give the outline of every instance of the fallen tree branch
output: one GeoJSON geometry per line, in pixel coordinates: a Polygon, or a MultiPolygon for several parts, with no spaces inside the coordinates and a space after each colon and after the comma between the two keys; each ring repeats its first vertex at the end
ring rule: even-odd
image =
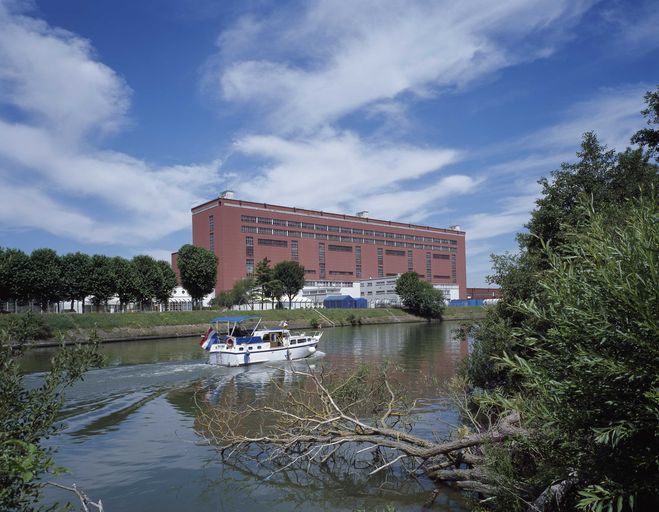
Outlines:
{"type": "Polygon", "coordinates": [[[569,492],[575,487],[579,480],[574,475],[559,482],[555,483],[548,487],[540,494],[536,500],[527,507],[527,512],[550,512],[560,510],[562,510],[562,506],[569,492]]]}
{"type": "Polygon", "coordinates": [[[490,428],[465,435],[461,438],[442,441],[430,440],[412,433],[409,428],[401,428],[401,418],[411,415],[413,404],[398,392],[390,369],[373,374],[357,373],[348,376],[334,375],[325,371],[301,371],[289,368],[287,378],[272,380],[271,385],[260,399],[241,406],[229,392],[236,392],[235,386],[227,386],[225,395],[219,397],[217,403],[202,410],[196,421],[196,431],[216,447],[224,458],[243,457],[269,467],[270,475],[298,468],[309,472],[312,465],[342,464],[353,467],[366,468],[371,476],[399,465],[413,475],[424,474],[436,481],[448,482],[464,490],[490,495],[495,494],[493,485],[479,465],[483,460],[481,446],[529,435],[521,425],[520,415],[514,412],[489,423],[490,428]]]}
{"type": "Polygon", "coordinates": [[[95,507],[99,512],[104,512],[102,501],[99,498],[98,502],[93,502],[85,492],[78,488],[75,483],[70,486],[63,485],[49,480],[46,484],[58,488],[72,492],[77,496],[80,502],[82,508],[84,512],[89,512],[89,506],[95,507]]]}

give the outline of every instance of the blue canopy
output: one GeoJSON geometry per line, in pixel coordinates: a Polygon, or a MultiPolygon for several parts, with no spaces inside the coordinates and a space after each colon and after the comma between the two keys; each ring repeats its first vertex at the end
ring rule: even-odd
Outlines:
{"type": "Polygon", "coordinates": [[[246,320],[259,318],[260,317],[248,316],[232,316],[228,317],[217,317],[210,321],[213,323],[218,322],[235,322],[239,323],[246,320]]]}

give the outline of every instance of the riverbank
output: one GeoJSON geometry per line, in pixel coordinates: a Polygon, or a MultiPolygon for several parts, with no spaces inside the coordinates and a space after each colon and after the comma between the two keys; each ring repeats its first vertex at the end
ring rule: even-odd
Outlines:
{"type": "MultiPolygon", "coordinates": [[[[337,326],[423,322],[427,321],[397,308],[378,308],[374,309],[271,310],[235,311],[222,312],[215,310],[184,312],[140,312],[116,314],[100,313],[88,313],[83,315],[69,314],[42,314],[36,315],[52,335],[34,343],[40,346],[51,346],[60,343],[59,338],[70,342],[86,342],[94,329],[102,341],[107,342],[143,339],[170,338],[196,336],[205,331],[211,319],[224,315],[259,316],[267,325],[286,320],[291,329],[323,329],[337,326]]],[[[483,307],[466,307],[462,308],[445,308],[444,319],[448,321],[474,321],[484,317],[485,311],[483,307]]],[[[7,325],[14,315],[1,315],[0,320],[0,329],[7,325]]]]}

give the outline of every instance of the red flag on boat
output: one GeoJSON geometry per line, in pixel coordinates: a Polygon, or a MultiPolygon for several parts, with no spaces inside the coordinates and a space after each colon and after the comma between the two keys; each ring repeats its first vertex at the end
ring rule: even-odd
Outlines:
{"type": "Polygon", "coordinates": [[[203,345],[207,340],[213,330],[212,326],[211,328],[210,326],[208,330],[202,337],[199,343],[200,346],[204,346],[203,345]]]}

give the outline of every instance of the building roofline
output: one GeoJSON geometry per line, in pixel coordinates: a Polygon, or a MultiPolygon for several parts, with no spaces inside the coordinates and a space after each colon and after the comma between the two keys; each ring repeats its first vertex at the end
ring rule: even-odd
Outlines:
{"type": "Polygon", "coordinates": [[[191,209],[193,215],[203,212],[213,207],[221,205],[243,207],[261,210],[267,210],[287,214],[299,214],[322,218],[332,219],[374,225],[396,227],[410,229],[417,229],[434,231],[465,236],[465,231],[454,230],[446,228],[440,228],[399,222],[352,215],[342,214],[309,209],[264,203],[260,203],[236,199],[216,198],[196,206],[191,209]]]}

